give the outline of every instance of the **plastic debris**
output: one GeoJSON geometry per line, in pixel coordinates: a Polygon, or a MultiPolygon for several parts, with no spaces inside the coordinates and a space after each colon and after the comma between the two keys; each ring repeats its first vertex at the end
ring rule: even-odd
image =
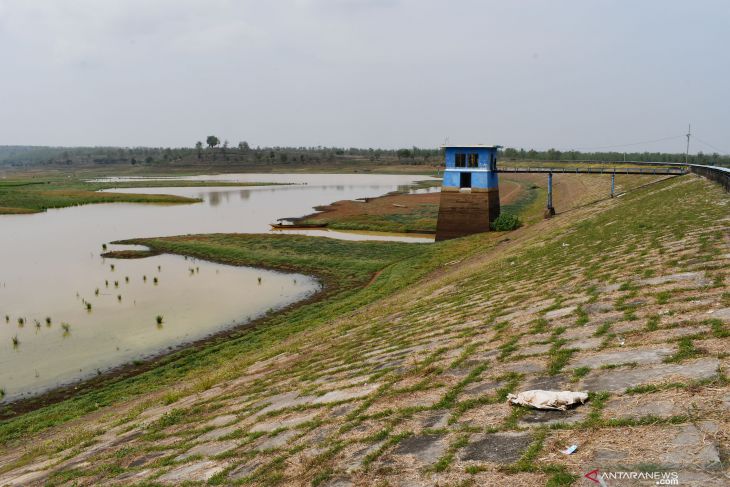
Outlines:
{"type": "Polygon", "coordinates": [[[578,446],[574,444],[563,450],[561,450],[562,453],[568,455],[572,454],[573,453],[577,450],[578,446]]]}
{"type": "Polygon", "coordinates": [[[588,392],[559,391],[529,390],[520,393],[516,395],[512,394],[508,394],[507,399],[510,403],[533,407],[538,409],[565,410],[570,406],[578,403],[583,404],[588,400],[588,392]]]}

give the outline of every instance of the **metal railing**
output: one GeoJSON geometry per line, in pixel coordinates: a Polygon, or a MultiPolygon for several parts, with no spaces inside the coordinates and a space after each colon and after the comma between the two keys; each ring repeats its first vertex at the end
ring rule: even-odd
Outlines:
{"type": "Polygon", "coordinates": [[[683,168],[628,168],[624,167],[612,168],[585,168],[575,167],[571,168],[559,167],[539,167],[535,168],[525,167],[497,167],[497,173],[563,173],[586,174],[626,174],[649,175],[681,175],[690,172],[683,168]]]}
{"type": "Polygon", "coordinates": [[[584,168],[576,167],[572,168],[558,167],[498,167],[496,172],[507,173],[548,173],[623,174],[654,175],[681,175],[690,172],[697,174],[720,184],[726,191],[730,192],[730,168],[719,166],[664,162],[654,162],[632,161],[633,164],[651,166],[646,168],[634,168],[622,167],[600,168],[590,167],[584,168]]]}
{"type": "Polygon", "coordinates": [[[697,174],[714,181],[723,186],[726,191],[730,192],[730,169],[722,167],[698,165],[690,165],[689,167],[691,172],[697,174]]]}

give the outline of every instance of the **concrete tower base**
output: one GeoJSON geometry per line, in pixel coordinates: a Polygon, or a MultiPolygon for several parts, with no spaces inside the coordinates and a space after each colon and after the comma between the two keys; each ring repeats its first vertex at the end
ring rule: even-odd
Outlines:
{"type": "Polygon", "coordinates": [[[498,216],[500,212],[499,193],[499,188],[487,189],[470,188],[471,190],[461,190],[457,188],[443,187],[441,193],[435,241],[440,241],[490,231],[490,225],[498,216]]]}

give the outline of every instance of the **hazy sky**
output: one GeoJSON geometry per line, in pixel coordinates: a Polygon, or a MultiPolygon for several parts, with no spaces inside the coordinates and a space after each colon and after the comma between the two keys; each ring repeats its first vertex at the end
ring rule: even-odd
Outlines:
{"type": "MultiPolygon", "coordinates": [[[[595,148],[683,135],[690,120],[697,135],[692,150],[714,151],[699,141],[730,152],[730,1],[453,0],[0,0],[0,144],[190,146],[212,133],[235,144],[244,139],[253,145],[432,146],[445,142],[486,142],[518,147],[595,148]]],[[[616,149],[684,151],[684,138],[616,149]]]]}

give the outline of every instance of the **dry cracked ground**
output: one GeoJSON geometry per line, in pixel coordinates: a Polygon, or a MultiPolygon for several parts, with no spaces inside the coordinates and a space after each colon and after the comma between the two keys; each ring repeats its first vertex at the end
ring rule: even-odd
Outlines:
{"type": "MultiPolygon", "coordinates": [[[[730,196],[706,180],[685,175],[510,233],[509,240],[462,261],[458,256],[424,280],[370,306],[296,335],[225,381],[207,378],[110,407],[3,448],[0,458],[0,485],[140,485],[219,484],[352,486],[493,485],[598,485],[583,477],[588,471],[677,474],[680,485],[728,485],[730,481],[730,353],[730,293],[728,287],[730,196]],[[566,412],[533,410],[506,404],[506,394],[531,389],[590,391],[590,401],[566,412]],[[578,448],[571,456],[560,452],[574,443],[578,448]]],[[[608,485],[656,485],[656,479],[606,479],[608,485]]],[[[475,246],[487,240],[472,236],[475,246]]]]}

